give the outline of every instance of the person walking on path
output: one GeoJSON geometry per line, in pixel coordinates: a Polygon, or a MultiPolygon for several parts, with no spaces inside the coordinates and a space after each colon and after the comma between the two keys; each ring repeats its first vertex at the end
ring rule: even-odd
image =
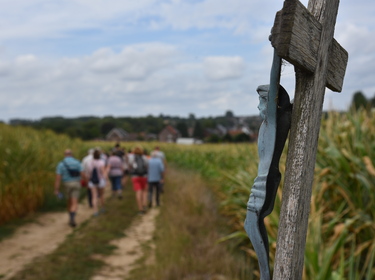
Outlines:
{"type": "Polygon", "coordinates": [[[80,192],[81,186],[80,182],[81,178],[85,179],[85,175],[80,161],[74,158],[71,150],[67,148],[64,152],[64,159],[60,162],[58,164],[56,168],[56,174],[54,188],[56,196],[60,193],[60,185],[64,186],[68,205],[67,205],[69,216],[69,225],[74,228],[76,225],[75,217],[77,212],[78,207],[78,203],[80,192]]]}
{"type": "Polygon", "coordinates": [[[123,149],[121,148],[120,143],[116,143],[114,147],[112,149],[113,153],[114,151],[116,155],[122,160],[123,160],[124,154],[125,154],[123,149]]]}
{"type": "MultiPolygon", "coordinates": [[[[87,178],[89,178],[90,164],[93,159],[94,148],[93,150],[92,148],[88,150],[88,154],[82,159],[82,166],[87,178]]],[[[91,208],[93,207],[92,200],[92,194],[90,188],[87,188],[87,196],[89,207],[91,208]]],[[[85,179],[84,181],[87,186],[87,183],[85,179]]]]}
{"type": "MultiPolygon", "coordinates": [[[[164,167],[164,178],[165,180],[165,175],[167,167],[167,162],[165,154],[161,151],[159,146],[156,146],[153,151],[154,152],[156,153],[156,157],[160,158],[162,160],[164,167]]],[[[163,193],[164,191],[164,182],[160,182],[160,186],[159,187],[160,193],[163,193]]]]}
{"type": "Polygon", "coordinates": [[[88,181],[88,186],[92,193],[92,202],[94,210],[94,216],[99,216],[99,204],[101,208],[100,211],[102,214],[104,211],[104,192],[106,184],[106,180],[105,179],[107,175],[104,161],[101,158],[101,153],[99,150],[95,150],[93,154],[93,158],[90,163],[88,181]]]}
{"type": "Polygon", "coordinates": [[[124,169],[122,180],[122,184],[123,188],[125,188],[127,184],[129,176],[129,165],[128,154],[126,150],[124,148],[123,153],[124,151],[123,162],[123,171],[124,169]]]}
{"type": "Polygon", "coordinates": [[[155,156],[159,158],[163,161],[164,166],[166,167],[167,161],[166,163],[166,158],[164,152],[161,151],[159,146],[156,146],[153,151],[154,153],[155,151],[155,156]]]}
{"type": "Polygon", "coordinates": [[[162,159],[157,155],[157,151],[153,151],[151,154],[151,157],[148,163],[148,205],[150,209],[152,207],[153,191],[155,188],[156,202],[156,206],[160,206],[160,201],[159,197],[160,191],[160,186],[164,181],[163,182],[164,172],[164,165],[162,159]]]}
{"type": "Polygon", "coordinates": [[[112,151],[110,156],[107,161],[107,168],[106,172],[111,182],[113,197],[117,196],[120,199],[122,199],[122,190],[121,179],[123,175],[123,163],[119,156],[117,155],[116,151],[112,151]]]}
{"type": "Polygon", "coordinates": [[[147,158],[143,154],[143,150],[139,147],[135,147],[133,151],[133,155],[129,159],[129,167],[131,171],[131,177],[133,188],[135,192],[137,204],[139,210],[139,214],[144,214],[147,208],[147,168],[148,170],[147,162],[147,158]]]}

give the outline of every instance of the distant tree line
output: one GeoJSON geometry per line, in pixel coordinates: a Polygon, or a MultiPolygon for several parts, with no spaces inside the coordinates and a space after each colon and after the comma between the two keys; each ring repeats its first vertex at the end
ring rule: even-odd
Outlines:
{"type": "Polygon", "coordinates": [[[366,98],[362,91],[358,91],[354,93],[351,105],[351,108],[357,110],[361,108],[363,108],[369,110],[375,107],[375,96],[369,99],[366,98]]]}
{"type": "Polygon", "coordinates": [[[124,129],[126,131],[135,131],[133,132],[149,131],[152,133],[157,133],[163,126],[163,119],[159,117],[154,117],[150,116],[137,118],[127,117],[116,118],[111,116],[108,116],[101,118],[93,116],[85,116],[83,117],[72,118],[56,117],[48,117],[33,121],[21,119],[14,119],[10,120],[10,125],[17,125],[30,126],[36,129],[49,129],[60,134],[66,134],[75,138],[80,138],[84,140],[101,139],[105,138],[108,132],[115,127],[124,129]]]}
{"type": "MultiPolygon", "coordinates": [[[[15,119],[11,119],[9,124],[14,126],[19,125],[32,127],[36,129],[48,129],[60,134],[66,134],[74,138],[80,138],[84,140],[105,139],[106,135],[114,128],[120,128],[129,133],[150,134],[158,135],[166,125],[172,125],[181,133],[181,137],[191,137],[204,140],[210,142],[239,142],[250,140],[246,135],[240,135],[232,136],[228,134],[222,135],[209,134],[208,131],[212,131],[221,126],[227,129],[234,127],[238,124],[238,119],[231,111],[227,111],[224,116],[196,118],[194,114],[190,114],[187,118],[163,115],[155,116],[149,115],[145,117],[119,117],[107,116],[103,117],[87,116],[73,118],[57,117],[46,117],[39,120],[15,119]]],[[[246,125],[251,130],[257,132],[260,125],[260,120],[259,116],[246,118],[246,125]]]]}
{"type": "MultiPolygon", "coordinates": [[[[239,118],[234,115],[232,111],[227,111],[223,116],[196,118],[194,114],[190,114],[186,118],[175,116],[169,116],[161,114],[158,116],[149,115],[144,117],[119,117],[107,116],[103,117],[89,116],[85,116],[73,118],[55,117],[46,117],[39,120],[15,119],[10,120],[9,125],[15,125],[29,126],[38,129],[48,129],[60,134],[66,134],[74,138],[79,138],[83,140],[105,139],[106,135],[114,128],[120,128],[129,133],[149,134],[153,134],[157,136],[166,125],[172,125],[181,133],[181,137],[191,137],[215,143],[222,142],[237,142],[254,141],[248,134],[244,133],[230,134],[228,131],[239,125],[239,118]],[[223,134],[212,132],[218,129],[218,125],[228,130],[223,134]]],[[[351,108],[356,110],[361,108],[370,109],[375,107],[375,96],[369,99],[360,90],[353,94],[351,108]]],[[[262,121],[259,116],[249,116],[247,117],[242,117],[242,125],[246,125],[256,136],[262,121]]],[[[143,140],[141,136],[138,140],[143,140]]]]}

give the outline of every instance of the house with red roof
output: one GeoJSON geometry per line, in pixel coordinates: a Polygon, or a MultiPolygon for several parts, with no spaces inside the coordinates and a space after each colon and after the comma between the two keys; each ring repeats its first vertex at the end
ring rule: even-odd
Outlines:
{"type": "Polygon", "coordinates": [[[175,143],[180,136],[181,138],[181,133],[171,125],[167,125],[159,134],[159,140],[160,142],[164,142],[175,143]]]}

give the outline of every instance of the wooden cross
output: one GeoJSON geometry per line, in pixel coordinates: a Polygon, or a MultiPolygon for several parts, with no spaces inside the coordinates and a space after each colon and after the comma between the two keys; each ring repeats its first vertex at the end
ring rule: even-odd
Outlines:
{"type": "Polygon", "coordinates": [[[285,0],[283,9],[277,13],[271,36],[271,42],[277,54],[295,66],[296,78],[296,84],[288,151],[279,226],[273,279],[302,279],[302,274],[309,212],[315,163],[325,89],[327,87],[334,91],[341,92],[348,57],[348,53],[333,39],[336,17],[338,12],[339,0],[310,0],[307,9],[297,0],[285,0]]]}

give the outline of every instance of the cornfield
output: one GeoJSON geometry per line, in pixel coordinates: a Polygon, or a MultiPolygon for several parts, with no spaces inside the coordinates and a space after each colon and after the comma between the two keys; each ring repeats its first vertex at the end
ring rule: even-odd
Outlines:
{"type": "MultiPolygon", "coordinates": [[[[322,122],[311,203],[311,208],[305,254],[304,279],[369,279],[374,279],[375,271],[374,265],[375,249],[375,169],[373,165],[375,158],[375,111],[369,112],[364,110],[345,113],[330,112],[322,122]]],[[[236,239],[240,247],[256,262],[256,255],[243,228],[243,224],[246,214],[246,204],[249,197],[251,187],[256,176],[258,159],[256,145],[203,145],[198,147],[181,147],[175,146],[165,147],[169,159],[185,167],[197,170],[204,176],[218,185],[221,199],[222,213],[228,217],[234,232],[222,240],[236,239]]],[[[277,194],[274,211],[265,219],[270,245],[270,260],[272,268],[274,261],[279,216],[282,194],[282,182],[277,194]]],[[[280,171],[284,175],[287,146],[280,163],[280,171]]]]}
{"type": "Polygon", "coordinates": [[[65,148],[71,148],[75,151],[80,150],[82,145],[81,141],[73,140],[66,136],[58,135],[50,131],[36,131],[32,129],[23,127],[11,127],[4,124],[0,124],[0,225],[13,219],[25,216],[30,213],[43,206],[48,200],[53,198],[53,187],[55,170],[57,162],[63,158],[63,153],[65,148]]]}
{"type": "MultiPolygon", "coordinates": [[[[305,256],[304,279],[325,280],[354,279],[374,279],[375,237],[375,166],[375,112],[362,111],[344,113],[330,112],[322,121],[315,172],[305,256]]],[[[109,149],[112,144],[85,142],[71,139],[48,131],[38,132],[25,128],[12,127],[0,125],[0,224],[35,210],[51,199],[55,165],[62,157],[63,148],[70,147],[82,158],[89,146],[105,145],[104,149],[109,149]]],[[[256,263],[256,255],[243,228],[243,224],[246,214],[246,206],[252,185],[257,174],[258,156],[256,144],[233,144],[197,145],[191,146],[157,143],[165,153],[169,162],[198,172],[209,181],[218,195],[222,214],[227,217],[233,233],[221,240],[234,239],[240,248],[256,263]]],[[[270,244],[270,262],[273,267],[276,245],[276,241],[283,186],[282,181],[277,194],[274,210],[265,220],[270,244]]],[[[287,146],[280,161],[280,171],[284,175],[287,146]]],[[[141,143],[149,151],[155,143],[141,143]]],[[[138,143],[123,143],[127,150],[138,143]]]]}

